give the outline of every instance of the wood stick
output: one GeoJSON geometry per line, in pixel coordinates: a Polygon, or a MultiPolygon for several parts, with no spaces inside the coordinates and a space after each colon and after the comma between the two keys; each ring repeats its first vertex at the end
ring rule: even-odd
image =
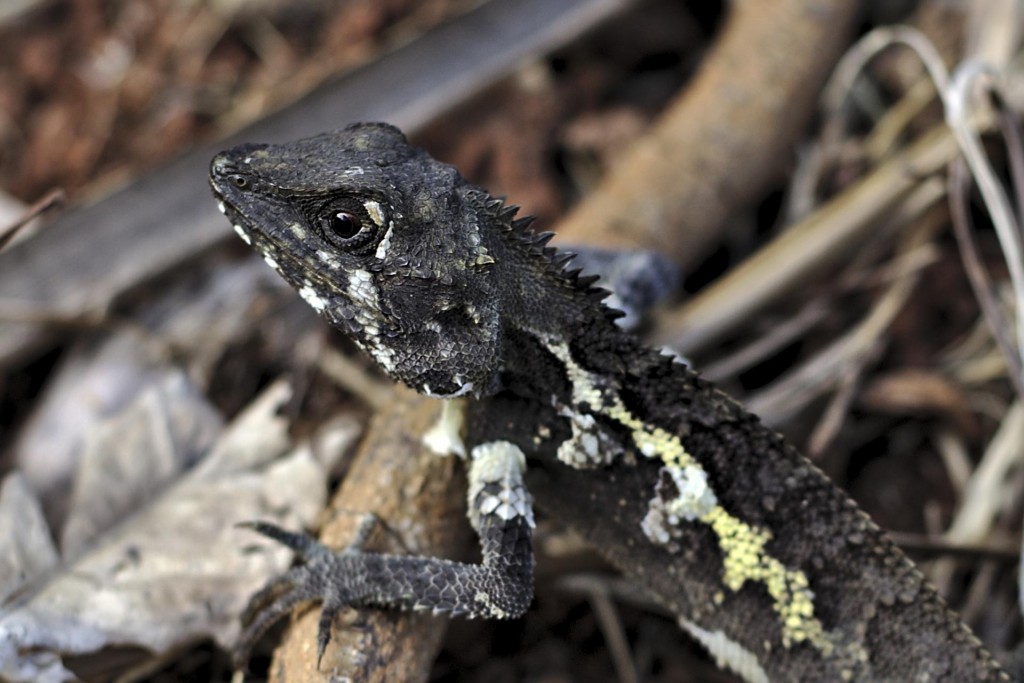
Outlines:
{"type": "MultiPolygon", "coordinates": [[[[345,479],[333,499],[320,538],[329,547],[341,549],[350,542],[365,513],[372,512],[381,519],[367,546],[368,550],[465,559],[472,547],[471,530],[465,516],[466,483],[461,462],[455,457],[441,457],[425,449],[419,437],[438,419],[440,402],[417,396],[408,389],[397,390],[390,406],[377,413],[345,479]]],[[[319,606],[302,613],[293,623],[276,652],[271,669],[271,681],[328,681],[347,680],[355,682],[425,681],[440,648],[449,621],[445,617],[377,610],[360,611],[357,624],[346,626],[344,622],[353,618],[353,611],[339,616],[319,669],[316,652],[319,606]]]]}
{"type": "Polygon", "coordinates": [[[722,34],[694,80],[609,175],[555,230],[563,242],[596,244],[611,247],[656,249],[674,259],[684,270],[704,255],[731,214],[762,195],[766,186],[786,171],[795,143],[813,112],[823,84],[847,42],[860,5],[849,0],[765,0],[736,4],[722,34]]]}

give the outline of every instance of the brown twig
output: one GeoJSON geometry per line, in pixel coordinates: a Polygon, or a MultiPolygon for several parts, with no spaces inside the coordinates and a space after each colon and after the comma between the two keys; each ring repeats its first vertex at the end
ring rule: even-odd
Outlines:
{"type": "Polygon", "coordinates": [[[792,317],[773,326],[762,335],[736,351],[720,358],[711,363],[700,368],[702,376],[712,381],[720,382],[735,375],[765,359],[802,336],[827,317],[828,310],[821,300],[815,300],[804,307],[792,317]]]}
{"type": "Polygon", "coordinates": [[[367,370],[365,366],[332,348],[322,348],[317,357],[317,366],[326,375],[340,386],[360,398],[375,410],[384,409],[393,399],[393,385],[375,377],[367,370]]]}
{"type": "Polygon", "coordinates": [[[658,249],[686,268],[703,255],[729,216],[761,195],[764,187],[777,178],[813,109],[822,83],[844,46],[860,5],[851,1],[774,0],[735,4],[725,29],[692,83],[594,191],[556,228],[560,239],[574,243],[595,243],[607,246],[658,249]]]}
{"type": "MultiPolygon", "coordinates": [[[[1024,406],[1019,401],[1011,406],[998,430],[988,445],[985,452],[970,478],[960,501],[960,506],[944,537],[950,543],[968,544],[977,543],[990,532],[1005,498],[1003,493],[1011,469],[1019,464],[1021,459],[1019,445],[1024,434],[1024,406]]],[[[939,586],[947,585],[954,569],[952,561],[944,560],[932,566],[930,577],[939,586]]]]}
{"type": "Polygon", "coordinates": [[[621,620],[611,594],[608,581],[593,575],[575,575],[560,582],[562,586],[582,593],[586,595],[593,609],[602,633],[608,646],[610,655],[616,669],[617,679],[621,683],[639,683],[640,679],[621,620]]]}
{"type": "Polygon", "coordinates": [[[39,200],[26,209],[22,216],[12,224],[0,229],[0,251],[27,225],[36,218],[49,211],[62,206],[65,200],[65,195],[62,189],[55,189],[46,194],[43,198],[39,200]]]}
{"type": "Polygon", "coordinates": [[[819,273],[848,256],[850,246],[863,242],[878,230],[879,220],[917,191],[932,194],[926,187],[930,177],[941,172],[957,152],[955,140],[946,128],[940,126],[927,134],[905,152],[886,162],[869,175],[790,228],[770,244],[692,299],[685,305],[660,321],[651,338],[655,344],[671,346],[685,355],[715,342],[768,303],[786,294],[814,273],[819,273]]]}
{"type": "MultiPolygon", "coordinates": [[[[873,360],[884,341],[883,336],[905,304],[918,280],[919,271],[911,270],[898,276],[879,297],[876,305],[856,326],[786,376],[749,399],[747,407],[770,424],[778,424],[821,394],[830,389],[853,369],[873,360]]],[[[914,195],[918,200],[905,202],[893,216],[894,223],[904,223],[917,218],[937,197],[936,192],[941,193],[941,182],[934,191],[929,189],[933,184],[923,185],[914,195]]],[[[905,258],[926,243],[938,226],[934,220],[926,220],[904,239],[899,252],[905,258]]]]}
{"type": "Polygon", "coordinates": [[[975,559],[982,558],[995,559],[1008,563],[1016,563],[1019,558],[1020,548],[1018,540],[989,541],[978,544],[955,542],[941,537],[905,532],[889,531],[888,533],[897,544],[908,553],[923,559],[941,556],[975,559]]]}
{"type": "Polygon", "coordinates": [[[807,451],[807,457],[813,461],[820,461],[824,455],[828,447],[838,435],[845,421],[860,386],[866,363],[852,365],[837,380],[837,388],[827,407],[815,426],[808,440],[807,451]]]}

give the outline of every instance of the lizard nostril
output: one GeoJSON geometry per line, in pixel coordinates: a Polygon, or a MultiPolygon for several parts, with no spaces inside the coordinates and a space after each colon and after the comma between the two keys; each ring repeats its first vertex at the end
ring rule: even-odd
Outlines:
{"type": "Polygon", "coordinates": [[[233,174],[228,177],[230,181],[237,189],[247,189],[249,185],[249,181],[245,176],[238,174],[233,174]]]}
{"type": "Polygon", "coordinates": [[[234,169],[227,152],[221,152],[214,156],[211,162],[211,171],[216,174],[221,175],[226,175],[234,169]]]}

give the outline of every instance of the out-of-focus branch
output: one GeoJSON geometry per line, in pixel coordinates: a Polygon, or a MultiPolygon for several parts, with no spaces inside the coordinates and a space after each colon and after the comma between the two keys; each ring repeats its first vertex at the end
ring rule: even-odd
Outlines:
{"type": "Polygon", "coordinates": [[[879,224],[886,213],[946,166],[958,153],[952,134],[942,125],[927,134],[906,151],[896,156],[791,228],[678,310],[663,318],[652,335],[653,343],[668,345],[685,354],[713,343],[749,317],[753,311],[788,292],[814,272],[821,272],[847,256],[850,247],[863,241],[879,224]]]}
{"type": "Polygon", "coordinates": [[[685,268],[702,255],[730,215],[762,194],[764,188],[784,171],[796,140],[813,111],[825,79],[848,42],[847,38],[860,5],[849,0],[765,0],[736,4],[721,35],[692,83],[596,189],[556,228],[560,238],[572,243],[588,243],[630,248],[654,248],[671,257],[685,268]]]}

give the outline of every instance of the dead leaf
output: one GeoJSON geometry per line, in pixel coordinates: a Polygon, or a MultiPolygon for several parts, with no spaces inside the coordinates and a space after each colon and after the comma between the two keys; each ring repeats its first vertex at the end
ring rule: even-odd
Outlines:
{"type": "Polygon", "coordinates": [[[5,539],[0,546],[0,602],[4,599],[19,585],[30,577],[39,575],[55,566],[59,560],[57,550],[44,517],[38,500],[21,474],[16,471],[6,477],[0,487],[0,539],[5,539]]]}
{"type": "MultiPolygon", "coordinates": [[[[250,533],[234,527],[238,522],[261,518],[293,529],[310,524],[325,502],[326,490],[324,471],[305,447],[282,455],[289,445],[286,420],[276,414],[291,394],[284,382],[271,387],[225,431],[209,453],[178,480],[168,475],[167,452],[159,455],[161,475],[168,484],[164,489],[143,481],[144,497],[137,491],[118,496],[118,506],[134,500],[135,507],[107,517],[114,525],[97,532],[74,559],[69,557],[49,574],[36,577],[0,608],[0,678],[11,681],[62,680],[71,674],[59,661],[63,655],[92,653],[108,646],[136,645],[158,653],[208,637],[227,648],[237,635],[237,616],[250,594],[269,578],[287,568],[290,553],[277,544],[255,542],[250,533]]],[[[168,418],[167,405],[154,412],[152,398],[143,397],[128,409],[146,415],[142,423],[154,433],[133,435],[135,444],[156,443],[161,437],[171,449],[193,443],[199,418],[168,418]]],[[[87,512],[72,509],[72,517],[103,518],[94,507],[87,512]]],[[[140,485],[137,471],[124,479],[126,487],[140,485]]],[[[10,537],[0,539],[0,557],[5,556],[10,537]]],[[[104,486],[95,484],[81,488],[102,491],[104,486]]],[[[183,463],[188,459],[177,455],[170,459],[183,463]]],[[[201,414],[209,409],[205,405],[194,408],[201,414]]]]}
{"type": "Polygon", "coordinates": [[[71,512],[62,532],[61,547],[63,557],[75,557],[88,548],[98,534],[108,530],[126,515],[142,508],[210,448],[222,429],[222,422],[216,410],[206,402],[180,372],[172,372],[146,390],[122,412],[96,425],[86,437],[83,455],[78,468],[71,499],[71,512]]]}

